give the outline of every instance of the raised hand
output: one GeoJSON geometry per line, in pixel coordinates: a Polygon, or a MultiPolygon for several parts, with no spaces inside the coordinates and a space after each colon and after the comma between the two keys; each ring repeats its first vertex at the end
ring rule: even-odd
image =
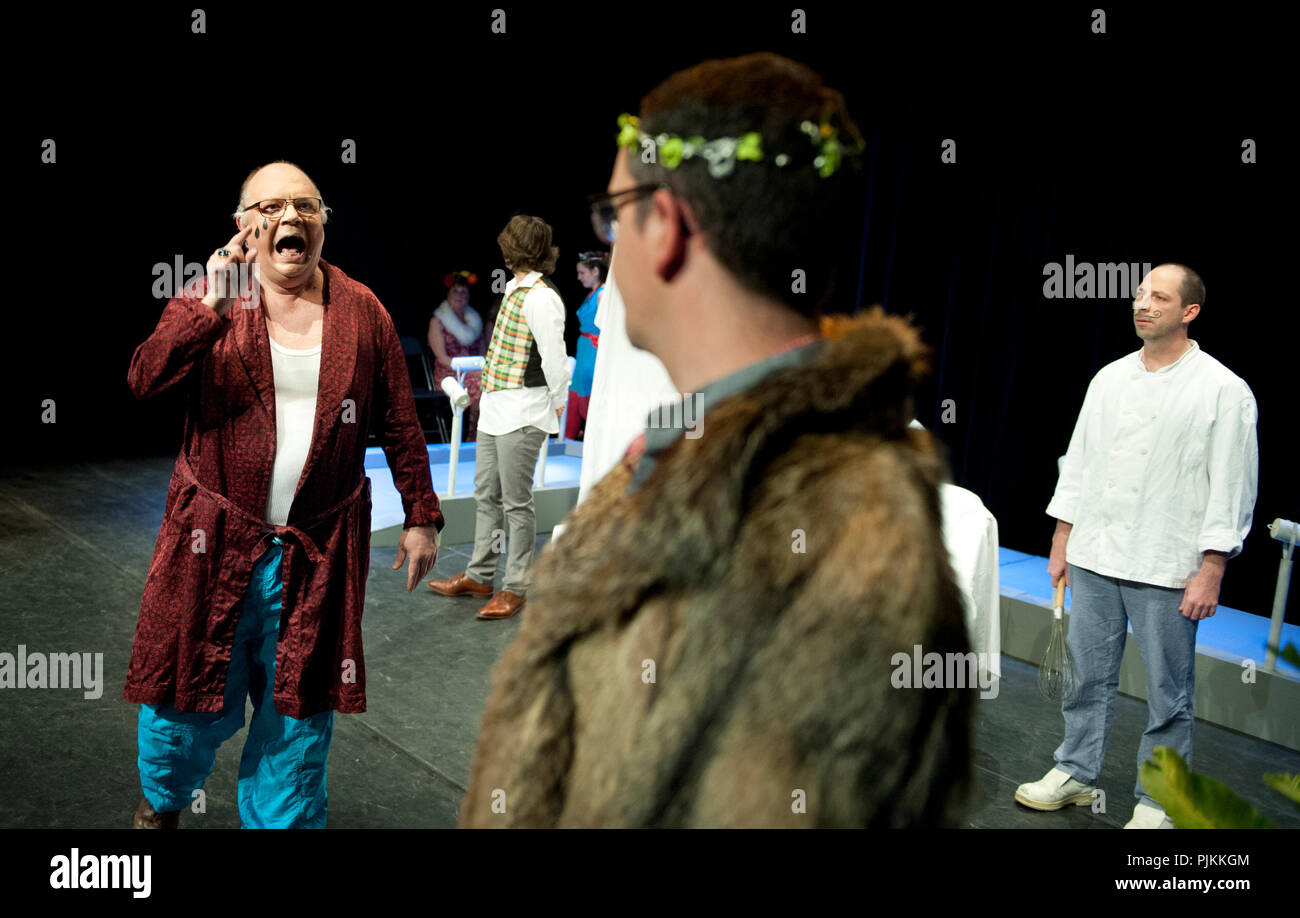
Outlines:
{"type": "Polygon", "coordinates": [[[243,252],[242,246],[252,229],[251,223],[234,235],[225,246],[213,252],[207,262],[207,294],[201,301],[219,315],[224,315],[240,297],[241,289],[238,266],[242,264],[255,265],[257,253],[256,247],[250,247],[247,253],[243,252]]]}

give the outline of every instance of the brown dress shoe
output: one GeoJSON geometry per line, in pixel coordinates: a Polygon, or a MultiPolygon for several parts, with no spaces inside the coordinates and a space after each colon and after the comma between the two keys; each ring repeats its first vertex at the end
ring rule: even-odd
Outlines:
{"type": "Polygon", "coordinates": [[[446,580],[432,580],[428,582],[429,588],[440,594],[448,596],[468,595],[473,596],[492,596],[493,586],[481,584],[469,577],[468,573],[462,573],[446,580]]]}
{"type": "Polygon", "coordinates": [[[133,829],[178,829],[179,811],[162,813],[156,812],[147,799],[143,799],[134,815],[133,829]]]}
{"type": "Polygon", "coordinates": [[[488,604],[478,611],[477,617],[486,620],[509,618],[522,609],[525,603],[525,597],[503,590],[496,594],[488,604]]]}

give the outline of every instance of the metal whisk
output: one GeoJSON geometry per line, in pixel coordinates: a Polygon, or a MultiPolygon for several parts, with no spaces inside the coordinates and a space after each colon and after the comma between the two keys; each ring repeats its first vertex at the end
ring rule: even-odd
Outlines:
{"type": "Polygon", "coordinates": [[[1073,687],[1073,663],[1065,639],[1064,616],[1064,601],[1065,579],[1062,575],[1055,592],[1052,627],[1048,644],[1038,675],[1038,686],[1040,695],[1048,701],[1059,701],[1070,693],[1073,687]]]}

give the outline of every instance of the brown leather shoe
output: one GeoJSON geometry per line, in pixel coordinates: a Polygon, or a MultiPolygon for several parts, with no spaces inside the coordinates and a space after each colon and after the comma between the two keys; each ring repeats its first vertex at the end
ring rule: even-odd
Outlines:
{"type": "Polygon", "coordinates": [[[526,598],[505,590],[502,590],[495,595],[489,603],[479,610],[477,618],[488,620],[509,618],[522,609],[526,598]]]}
{"type": "Polygon", "coordinates": [[[493,595],[493,586],[481,584],[469,577],[468,573],[462,573],[446,580],[432,580],[428,582],[429,588],[442,595],[451,596],[466,595],[483,597],[493,595]]]}
{"type": "Polygon", "coordinates": [[[134,815],[133,829],[178,829],[179,811],[157,813],[147,799],[143,799],[134,815]]]}

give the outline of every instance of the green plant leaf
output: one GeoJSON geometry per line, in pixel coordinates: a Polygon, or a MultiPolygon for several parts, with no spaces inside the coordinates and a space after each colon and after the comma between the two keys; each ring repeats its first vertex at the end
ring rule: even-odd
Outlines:
{"type": "Polygon", "coordinates": [[[634,116],[627,113],[619,114],[618,121],[620,131],[617,140],[618,146],[631,146],[636,144],[639,133],[639,120],[634,116]]]}
{"type": "Polygon", "coordinates": [[[736,150],[737,160],[761,161],[763,157],[761,146],[761,135],[757,132],[750,132],[741,136],[736,150]]]}
{"type": "Polygon", "coordinates": [[[683,156],[683,139],[674,135],[666,139],[660,147],[660,162],[667,169],[674,169],[681,163],[683,156]]]}
{"type": "Polygon", "coordinates": [[[1266,784],[1285,795],[1300,806],[1300,774],[1272,773],[1264,775],[1263,779],[1266,784]]]}
{"type": "Polygon", "coordinates": [[[1267,649],[1276,653],[1281,659],[1286,661],[1300,669],[1300,652],[1294,643],[1288,642],[1285,647],[1279,649],[1276,645],[1268,644],[1267,649]]]}
{"type": "Polygon", "coordinates": [[[1172,748],[1160,746],[1153,749],[1152,760],[1140,766],[1140,779],[1148,794],[1161,804],[1170,820],[1179,828],[1275,828],[1273,824],[1246,801],[1238,797],[1222,783],[1207,777],[1191,773],[1183,759],[1172,748]]]}

